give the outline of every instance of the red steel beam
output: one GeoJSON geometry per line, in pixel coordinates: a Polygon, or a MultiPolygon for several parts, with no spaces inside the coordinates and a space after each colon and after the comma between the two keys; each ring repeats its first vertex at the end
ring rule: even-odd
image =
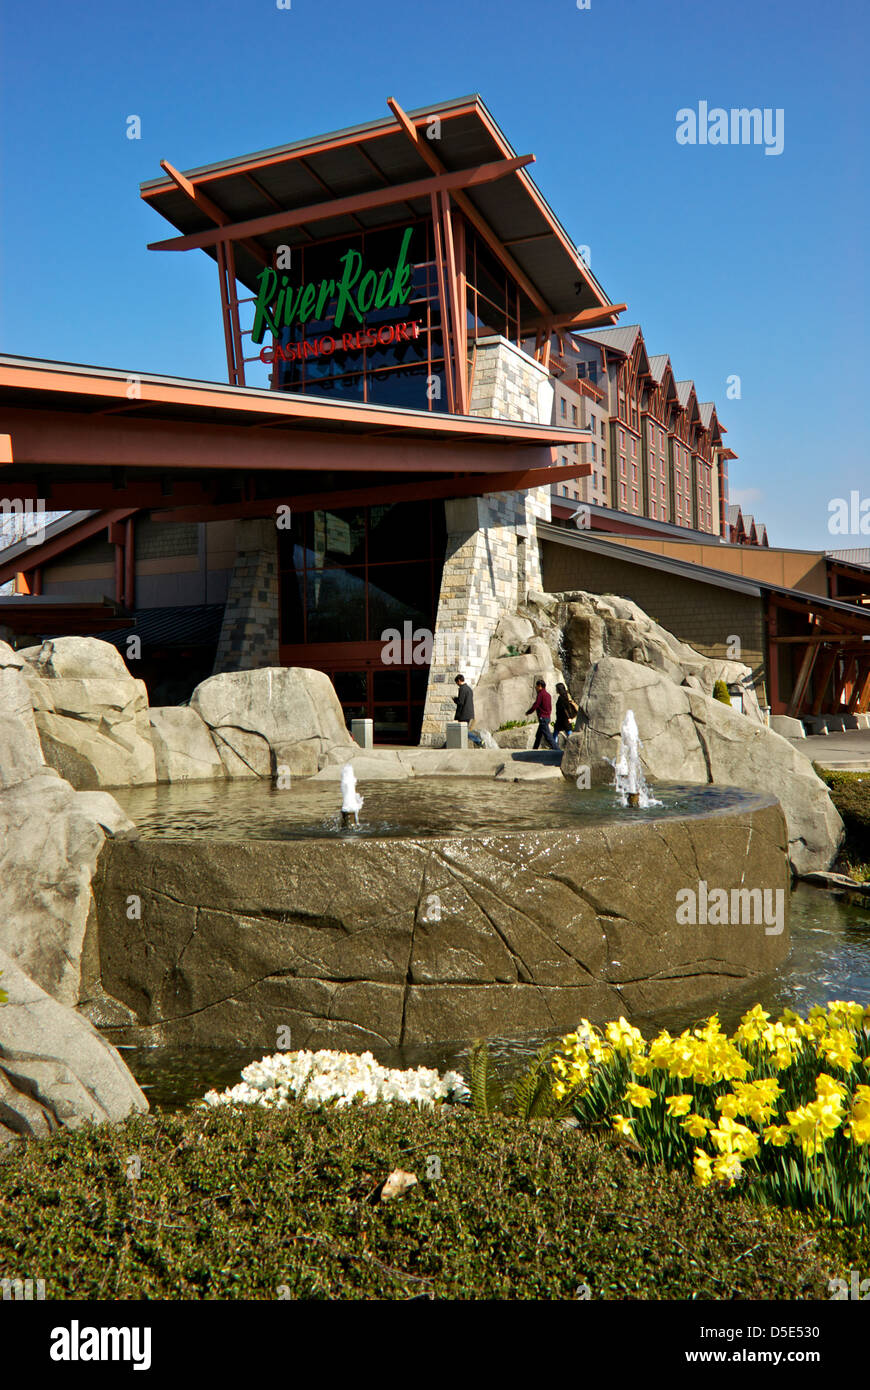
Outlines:
{"type": "MultiPolygon", "coordinates": [[[[222,209],[205,193],[166,160],[160,160],[161,166],[177,186],[190,200],[219,226],[228,225],[230,216],[222,209]]],[[[239,243],[263,266],[271,266],[271,259],[257,242],[247,237],[239,243]]]]}
{"type": "Polygon", "coordinates": [[[324,220],[355,212],[369,210],[449,190],[489,183],[504,177],[534,160],[533,154],[512,159],[496,161],[468,169],[442,173],[436,176],[318,203],[204,231],[148,244],[150,250],[180,251],[205,248],[232,239],[239,240],[247,236],[265,234],[320,220],[324,220]]]}
{"type": "Polygon", "coordinates": [[[226,504],[209,507],[187,507],[151,513],[155,520],[179,523],[272,516],[282,504],[299,513],[320,510],[418,500],[446,499],[502,492],[524,491],[571,478],[587,476],[591,473],[591,463],[569,463],[569,464],[512,471],[480,477],[428,479],[412,483],[380,485],[226,504]]]}
{"type": "MultiPolygon", "coordinates": [[[[97,515],[86,519],[59,535],[32,547],[34,553],[32,563],[27,566],[25,573],[36,567],[37,563],[41,566],[73,546],[106,530],[110,526],[131,516],[131,508],[121,510],[104,511],[97,515]]],[[[20,555],[4,563],[0,551],[0,584],[13,579],[20,569],[25,557],[20,555]]]]}
{"type": "MultiPolygon", "coordinates": [[[[0,492],[11,486],[16,471],[31,468],[154,468],[160,475],[176,469],[189,474],[203,469],[212,474],[225,471],[372,472],[419,474],[445,472],[504,472],[507,460],[505,442],[434,440],[417,433],[411,436],[359,436],[294,429],[280,430],[173,420],[146,420],[56,412],[19,411],[13,424],[16,463],[0,469],[0,492]]],[[[512,439],[506,448],[529,467],[565,439],[553,438],[512,439]]],[[[583,443],[591,438],[589,432],[571,431],[565,438],[583,443]]]]}

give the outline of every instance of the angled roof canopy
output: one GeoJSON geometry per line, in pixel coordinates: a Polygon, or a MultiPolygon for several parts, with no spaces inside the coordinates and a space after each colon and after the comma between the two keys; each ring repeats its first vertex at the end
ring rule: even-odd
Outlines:
{"type": "Polygon", "coordinates": [[[237,278],[252,290],[263,265],[272,264],[278,245],[297,246],[429,215],[432,180],[452,180],[449,190],[455,201],[522,286],[521,313],[525,325],[547,316],[568,316],[597,310],[605,322],[617,313],[524,166],[534,156],[518,157],[478,94],[406,112],[390,99],[390,114],[365,124],[189,170],[182,174],[164,161],[164,177],[141,184],[141,197],[182,234],[152,245],[152,249],[203,249],[216,260],[218,241],[233,239],[237,278]]]}

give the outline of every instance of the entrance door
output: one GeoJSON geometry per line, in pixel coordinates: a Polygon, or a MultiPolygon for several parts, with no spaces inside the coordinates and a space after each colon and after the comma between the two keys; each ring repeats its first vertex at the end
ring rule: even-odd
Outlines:
{"type": "Polygon", "coordinates": [[[429,671],[429,666],[394,666],[387,668],[328,671],[344,711],[348,729],[353,718],[372,718],[376,743],[415,745],[419,742],[429,671]]]}

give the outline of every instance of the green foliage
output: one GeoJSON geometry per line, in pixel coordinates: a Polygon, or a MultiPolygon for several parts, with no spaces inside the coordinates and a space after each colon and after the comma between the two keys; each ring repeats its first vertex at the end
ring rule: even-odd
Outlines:
{"type": "Polygon", "coordinates": [[[828,787],[833,801],[844,822],[846,838],[842,854],[845,866],[856,879],[870,879],[870,774],[827,770],[814,762],[813,768],[828,787]]]}
{"type": "Polygon", "coordinates": [[[508,721],[499,726],[496,732],[504,731],[515,728],[528,726],[533,724],[537,721],[524,719],[520,720],[508,721]]]}
{"type": "Polygon", "coordinates": [[[470,1052],[470,1086],[472,1107],[478,1116],[489,1117],[499,1112],[523,1121],[553,1119],[569,1115],[575,1099],[574,1090],[559,1099],[554,1090],[555,1077],[550,1063],[560,1044],[556,1041],[545,1044],[524,1072],[503,1088],[493,1075],[486,1042],[477,1041],[470,1052]]]}
{"type": "Polygon", "coordinates": [[[296,1102],[280,1111],[243,1107],[137,1117],[119,1126],[86,1126],[8,1149],[0,1163],[0,1278],[45,1271],[47,1299],[275,1300],[282,1285],[294,1299],[398,1300],[426,1293],[440,1299],[573,1299],[584,1280],[596,1299],[827,1299],[830,1275],[870,1268],[870,1237],[749,1203],[737,1193],[695,1189],[683,1174],[644,1164],[638,1154],[616,1139],[546,1124],[529,1126],[501,1114],[482,1120],[465,1107],[370,1106],[315,1112],[296,1102]],[[384,1205],[373,1194],[394,1167],[416,1172],[419,1182],[403,1197],[384,1205]],[[426,1156],[440,1156],[442,1179],[426,1181],[426,1156]],[[141,1178],[132,1182],[125,1176],[131,1153],[141,1157],[141,1178]]]}
{"type": "Polygon", "coordinates": [[[472,1108],[477,1115],[488,1118],[503,1109],[503,1087],[491,1071],[487,1042],[478,1040],[474,1043],[469,1057],[470,1077],[469,1083],[472,1108]]]}
{"type": "MultiPolygon", "coordinates": [[[[0,987],[0,1004],[7,1002],[8,996],[6,992],[0,987]]],[[[1,971],[0,975],[2,975],[1,971]]]]}
{"type": "Polygon", "coordinates": [[[731,706],[732,702],[728,687],[724,680],[719,679],[715,681],[712,694],[713,698],[722,703],[731,706]]]}

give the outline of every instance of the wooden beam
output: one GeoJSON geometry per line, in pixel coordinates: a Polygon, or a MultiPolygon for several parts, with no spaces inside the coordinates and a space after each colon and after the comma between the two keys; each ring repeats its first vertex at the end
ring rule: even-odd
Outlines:
{"type": "Polygon", "coordinates": [[[611,319],[618,314],[625,311],[627,305],[623,303],[587,309],[572,315],[557,316],[550,318],[544,317],[539,320],[533,320],[525,325],[528,332],[549,328],[553,330],[560,329],[569,331],[573,328],[590,327],[606,318],[611,319]]]}
{"type": "MultiPolygon", "coordinates": [[[[201,210],[219,226],[226,226],[230,220],[229,215],[222,209],[205,193],[199,189],[179,171],[167,161],[161,160],[161,166],[181,191],[201,210]]],[[[251,239],[244,239],[239,243],[263,266],[271,265],[271,259],[257,242],[251,239]]]]}
{"type": "Polygon", "coordinates": [[[803,703],[804,698],[820,648],[818,645],[808,644],[803,657],[787,712],[790,717],[797,717],[803,703]]]}
{"type": "Polygon", "coordinates": [[[368,192],[320,202],[285,212],[271,214],[201,232],[149,244],[148,249],[154,250],[177,251],[206,248],[231,239],[238,240],[251,236],[285,230],[290,227],[390,205],[447,191],[494,182],[533,161],[533,154],[506,160],[501,160],[466,169],[449,172],[399,185],[372,190],[368,192]]]}

